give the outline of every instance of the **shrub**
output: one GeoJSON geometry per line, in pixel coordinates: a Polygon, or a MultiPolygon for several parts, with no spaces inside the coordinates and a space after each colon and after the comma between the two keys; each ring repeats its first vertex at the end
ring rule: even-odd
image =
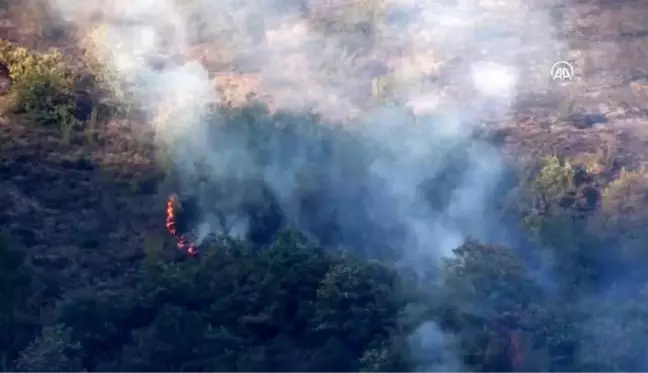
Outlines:
{"type": "Polygon", "coordinates": [[[645,249],[645,243],[648,238],[648,229],[645,225],[648,221],[648,214],[645,208],[645,204],[648,194],[648,174],[643,170],[637,170],[631,171],[622,169],[617,178],[604,187],[602,192],[600,212],[591,223],[590,232],[605,238],[610,242],[615,242],[619,250],[618,254],[630,263],[648,259],[648,254],[645,249]]]}
{"type": "Polygon", "coordinates": [[[45,53],[35,53],[2,40],[0,44],[0,61],[8,67],[13,83],[11,96],[12,106],[15,112],[23,114],[30,120],[39,124],[49,125],[54,124],[60,125],[63,129],[72,127],[76,123],[75,112],[75,103],[73,94],[74,82],[74,77],[69,69],[67,69],[61,55],[58,51],[52,51],[45,53]]]}
{"type": "Polygon", "coordinates": [[[548,198],[554,198],[562,196],[567,191],[573,187],[575,172],[574,168],[570,163],[563,160],[556,156],[549,156],[544,159],[539,174],[535,180],[535,190],[543,194],[548,198]]]}

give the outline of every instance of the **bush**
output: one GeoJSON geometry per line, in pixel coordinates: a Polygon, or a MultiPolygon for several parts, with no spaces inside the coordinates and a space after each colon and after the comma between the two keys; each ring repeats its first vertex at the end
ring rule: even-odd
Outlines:
{"type": "Polygon", "coordinates": [[[574,186],[575,171],[573,166],[568,162],[556,156],[549,156],[543,160],[542,168],[540,170],[539,174],[535,180],[535,187],[536,191],[551,199],[561,196],[574,186]]]}
{"type": "MultiPolygon", "coordinates": [[[[648,238],[648,229],[645,225],[648,221],[648,214],[644,206],[648,195],[648,174],[642,170],[629,171],[623,168],[617,178],[605,186],[602,191],[600,212],[591,223],[590,233],[603,237],[609,242],[614,242],[618,250],[617,254],[631,267],[635,267],[635,263],[641,263],[648,259],[648,254],[645,249],[645,243],[648,238]]],[[[639,272],[644,272],[642,267],[639,272]]]]}
{"type": "Polygon", "coordinates": [[[20,354],[17,368],[38,371],[46,369],[100,371],[283,371],[290,369],[305,371],[355,371],[362,363],[374,368],[409,370],[404,355],[392,347],[392,337],[398,336],[395,326],[402,304],[395,272],[385,265],[325,251],[309,242],[298,232],[283,232],[268,250],[258,251],[238,241],[226,240],[214,241],[201,257],[186,261],[150,260],[140,268],[138,285],[130,289],[80,292],[61,302],[53,315],[52,326],[47,326],[20,354]]]}
{"type": "Polygon", "coordinates": [[[46,125],[57,124],[64,128],[69,128],[76,123],[75,112],[75,103],[73,94],[74,78],[70,70],[66,68],[61,54],[57,51],[52,51],[45,53],[35,53],[2,40],[0,44],[0,61],[8,67],[13,83],[11,98],[13,110],[24,115],[30,120],[37,123],[46,125]]]}

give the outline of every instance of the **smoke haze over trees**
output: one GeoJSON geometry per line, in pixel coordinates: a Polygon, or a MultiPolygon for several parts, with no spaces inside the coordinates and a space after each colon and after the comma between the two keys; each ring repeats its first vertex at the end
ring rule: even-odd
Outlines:
{"type": "MultiPolygon", "coordinates": [[[[639,369],[641,352],[639,325],[618,330],[615,317],[641,323],[641,291],[645,278],[642,272],[622,277],[619,270],[636,268],[619,248],[621,236],[613,241],[584,226],[601,218],[602,213],[586,205],[587,175],[558,159],[547,159],[524,196],[517,193],[517,206],[525,206],[526,240],[509,240],[509,247],[469,240],[449,252],[441,252],[444,229],[431,234],[429,243],[408,240],[408,228],[401,219],[375,214],[376,208],[389,209],[389,190],[363,189],[372,186],[362,143],[347,132],[322,125],[308,126],[306,120],[281,113],[275,119],[255,105],[241,110],[221,109],[230,119],[220,123],[217,139],[266,140],[248,148],[247,156],[260,162],[274,160],[262,152],[269,143],[284,141],[285,160],[294,160],[294,153],[312,152],[312,161],[302,155],[302,179],[313,183],[297,183],[284,200],[276,186],[257,186],[265,181],[253,173],[239,179],[213,179],[194,191],[201,203],[194,227],[197,233],[206,213],[238,214],[247,219],[246,229],[233,241],[211,236],[201,237],[201,256],[194,258],[181,254],[173,258],[167,250],[149,252],[127,287],[79,290],[60,300],[48,322],[31,342],[8,342],[16,359],[16,369],[27,370],[328,370],[452,370],[639,369]],[[348,152],[347,177],[336,179],[330,157],[348,152]],[[628,338],[637,344],[636,350],[604,345],[628,338]],[[243,119],[246,110],[250,111],[257,127],[243,119]],[[287,228],[302,230],[306,235],[279,232],[287,228]],[[334,203],[347,196],[347,205],[334,203]],[[275,127],[277,134],[263,134],[275,127]],[[609,299],[620,296],[624,303],[609,299]],[[378,199],[370,205],[364,199],[378,199]],[[326,147],[342,147],[334,152],[326,147]]],[[[421,208],[453,221],[447,205],[470,169],[470,150],[480,143],[467,140],[447,151],[453,165],[421,185],[421,208]]],[[[22,318],[29,316],[38,293],[20,292],[10,304],[22,318]]],[[[500,206],[488,216],[502,224],[517,214],[500,206]]],[[[2,281],[30,276],[29,267],[12,267],[2,281]]],[[[502,187],[497,202],[503,203],[512,190],[502,187]]],[[[483,242],[497,242],[497,236],[482,235],[483,242]]]]}
{"type": "Polygon", "coordinates": [[[648,367],[644,354],[646,303],[645,171],[624,166],[603,151],[590,158],[550,155],[524,157],[501,144],[502,128],[484,122],[508,121],[522,94],[547,88],[541,78],[520,84],[519,77],[548,61],[568,43],[558,38],[548,10],[510,0],[495,13],[501,28],[479,14],[479,2],[409,4],[405,1],[343,2],[325,7],[317,2],[265,2],[143,0],[111,2],[58,0],[30,3],[30,11],[44,13],[43,34],[67,34],[73,52],[43,52],[2,41],[0,59],[11,85],[3,99],[0,195],[10,201],[0,215],[1,231],[8,238],[0,243],[0,362],[6,371],[641,371],[648,367]],[[219,63],[257,77],[264,96],[229,97],[219,63]],[[421,77],[389,56],[415,50],[411,63],[433,51],[445,60],[426,59],[421,77]],[[177,197],[170,205],[173,229],[165,233],[165,204],[169,195],[177,197]],[[220,45],[218,64],[199,50],[220,45]],[[526,43],[545,47],[509,56],[526,43]],[[196,246],[199,255],[189,257],[180,241],[196,246]],[[498,18],[509,15],[525,20],[524,26],[498,18]],[[546,26],[546,32],[530,33],[531,25],[546,26]]]}

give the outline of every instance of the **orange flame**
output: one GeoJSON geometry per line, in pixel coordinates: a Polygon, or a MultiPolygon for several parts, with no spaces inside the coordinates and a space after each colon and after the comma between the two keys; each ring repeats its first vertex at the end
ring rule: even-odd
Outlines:
{"type": "Polygon", "coordinates": [[[177,247],[181,250],[187,252],[191,256],[195,256],[197,253],[197,248],[195,244],[185,236],[178,233],[177,228],[175,211],[176,211],[178,202],[175,194],[171,194],[167,200],[166,219],[166,227],[170,235],[176,238],[177,242],[177,247]]]}

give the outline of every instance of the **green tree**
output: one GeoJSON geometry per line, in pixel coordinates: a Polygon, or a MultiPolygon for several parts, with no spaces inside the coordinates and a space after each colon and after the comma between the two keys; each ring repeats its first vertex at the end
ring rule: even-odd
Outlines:
{"type": "Polygon", "coordinates": [[[70,69],[66,68],[64,58],[57,50],[45,53],[35,53],[2,40],[0,44],[0,61],[9,67],[10,75],[14,82],[11,93],[15,111],[26,114],[29,119],[39,124],[57,124],[62,130],[69,131],[77,122],[75,115],[76,106],[73,95],[74,83],[74,77],[70,69]]]}
{"type": "Polygon", "coordinates": [[[44,327],[40,335],[35,338],[22,352],[16,363],[16,367],[18,371],[39,372],[61,372],[78,371],[82,370],[81,360],[79,354],[81,348],[78,341],[73,340],[72,333],[70,329],[60,324],[55,324],[57,325],[44,327]]]}
{"type": "MultiPolygon", "coordinates": [[[[377,263],[349,263],[345,262],[334,266],[326,273],[317,290],[317,296],[315,300],[315,311],[313,328],[324,338],[337,338],[340,343],[344,343],[353,356],[359,356],[375,340],[379,343],[389,338],[389,332],[397,327],[397,318],[398,312],[402,305],[398,303],[398,297],[394,290],[397,285],[397,279],[394,272],[377,263]]],[[[347,369],[357,370],[358,366],[348,366],[347,369]]],[[[344,369],[343,365],[338,368],[344,369]]]]}
{"type": "Polygon", "coordinates": [[[573,298],[577,294],[591,290],[598,286],[600,279],[604,277],[606,268],[611,264],[609,244],[599,236],[588,231],[591,220],[597,216],[600,197],[595,181],[583,167],[577,166],[562,158],[552,156],[544,159],[539,171],[526,187],[526,191],[530,196],[530,208],[524,213],[523,222],[534,239],[536,254],[536,258],[544,258],[546,266],[554,272],[564,296],[573,298]]]}
{"type": "MultiPolygon", "coordinates": [[[[235,240],[224,239],[206,248],[201,258],[185,258],[174,261],[150,260],[143,264],[137,285],[130,289],[79,293],[59,304],[54,321],[68,329],[58,334],[71,345],[63,362],[78,362],[87,370],[178,371],[248,371],[325,370],[346,371],[369,367],[391,370],[395,367],[407,368],[402,354],[392,343],[398,336],[398,318],[404,303],[399,296],[398,276],[390,268],[376,262],[368,262],[315,246],[298,233],[286,232],[279,235],[271,246],[262,250],[235,240]]],[[[40,366],[50,352],[62,347],[41,336],[23,354],[20,366],[40,366]]]]}
{"type": "Polygon", "coordinates": [[[117,369],[121,346],[131,339],[132,324],[140,321],[132,318],[132,311],[138,299],[129,288],[111,291],[105,290],[90,289],[67,295],[59,304],[55,313],[55,322],[70,328],[71,338],[79,342],[82,348],[79,352],[79,357],[85,370],[96,370],[100,368],[111,370],[117,369]]]}
{"type": "Polygon", "coordinates": [[[24,252],[12,248],[7,240],[0,237],[0,331],[0,358],[5,371],[11,362],[16,358],[18,353],[30,339],[38,326],[37,311],[34,304],[34,275],[24,252]]]}
{"type": "Polygon", "coordinates": [[[610,291],[612,296],[606,299],[599,297],[589,299],[580,303],[581,308],[589,310],[587,317],[579,324],[581,341],[579,345],[577,366],[582,370],[615,371],[641,371],[646,369],[645,344],[648,331],[648,307],[645,300],[648,293],[644,291],[634,296],[621,296],[610,291]]]}
{"type": "Polygon", "coordinates": [[[443,286],[447,291],[450,303],[460,305],[467,310],[474,310],[489,317],[526,308],[539,298],[540,288],[531,277],[526,265],[514,251],[503,246],[481,244],[473,240],[469,240],[461,246],[454,250],[455,256],[444,261],[442,269],[443,286]]]}
{"type": "Polygon", "coordinates": [[[468,241],[454,251],[455,256],[444,261],[442,268],[442,285],[444,302],[451,310],[444,321],[458,336],[462,358],[468,365],[480,370],[507,370],[514,369],[511,354],[511,335],[521,330],[533,328],[529,323],[535,312],[535,307],[542,299],[541,289],[531,277],[524,262],[510,249],[502,246],[484,245],[472,240],[468,241]]]}

